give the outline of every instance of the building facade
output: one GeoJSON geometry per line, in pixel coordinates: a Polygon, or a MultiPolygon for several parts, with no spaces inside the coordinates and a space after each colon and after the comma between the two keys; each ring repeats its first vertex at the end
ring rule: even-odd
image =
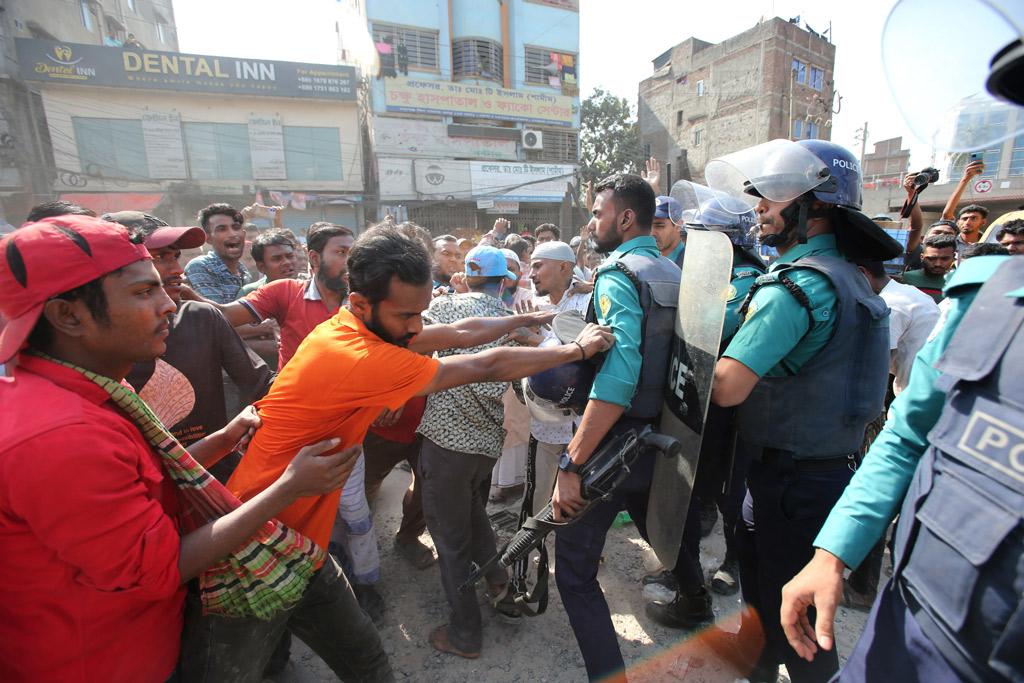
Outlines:
{"type": "Polygon", "coordinates": [[[358,105],[359,81],[354,67],[233,58],[37,39],[16,39],[21,77],[40,98],[53,158],[52,194],[101,211],[131,208],[150,211],[179,224],[193,224],[197,210],[211,202],[284,204],[284,225],[300,232],[317,220],[331,220],[358,230],[362,225],[363,158],[358,105]]]}
{"type": "MultiPolygon", "coordinates": [[[[947,200],[962,177],[965,166],[976,158],[984,161],[986,170],[965,189],[959,205],[980,204],[990,209],[990,223],[1002,214],[1024,207],[1024,133],[1018,132],[1024,130],[1024,113],[1019,108],[1006,104],[986,104],[973,108],[967,107],[959,114],[952,137],[962,143],[969,143],[972,138],[979,140],[996,140],[975,153],[963,152],[948,153],[931,163],[940,170],[940,183],[925,190],[919,200],[927,224],[939,218],[947,200]]],[[[871,186],[869,177],[865,176],[865,206],[870,206],[873,210],[895,212],[902,205],[905,195],[901,188],[893,188],[892,183],[871,186]]]]}
{"type": "Polygon", "coordinates": [[[560,204],[578,163],[579,111],[579,4],[577,0],[424,0],[412,3],[401,0],[366,0],[367,25],[377,58],[371,74],[371,128],[378,218],[388,215],[415,221],[436,234],[486,232],[497,217],[508,217],[516,230],[558,220],[560,204]]]}
{"type": "Polygon", "coordinates": [[[35,203],[52,197],[52,182],[56,172],[41,96],[21,79],[16,43],[18,38],[74,42],[79,44],[120,46],[127,42],[160,50],[175,51],[179,48],[173,8],[171,0],[8,0],[0,12],[0,146],[0,227],[20,224],[25,212],[35,203]]]}
{"type": "Polygon", "coordinates": [[[668,193],[674,180],[683,179],[704,183],[704,166],[715,157],[777,138],[830,140],[835,91],[833,78],[836,47],[820,34],[778,17],[763,21],[747,31],[716,44],[690,37],[653,59],[654,74],[639,84],[638,123],[645,155],[658,157],[662,164],[662,191],[668,193]]]}

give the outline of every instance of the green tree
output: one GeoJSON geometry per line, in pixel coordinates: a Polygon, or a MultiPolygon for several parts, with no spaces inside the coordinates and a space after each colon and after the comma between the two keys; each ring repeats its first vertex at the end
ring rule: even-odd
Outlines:
{"type": "Polygon", "coordinates": [[[584,100],[581,107],[580,155],[580,174],[583,181],[596,180],[616,172],[633,172],[643,164],[637,121],[626,99],[617,97],[596,87],[593,94],[584,100]]]}

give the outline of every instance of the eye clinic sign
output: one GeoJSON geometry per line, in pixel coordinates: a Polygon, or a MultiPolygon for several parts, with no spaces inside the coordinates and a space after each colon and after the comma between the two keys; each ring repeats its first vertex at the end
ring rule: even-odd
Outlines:
{"type": "Polygon", "coordinates": [[[38,82],[228,94],[243,94],[351,101],[356,99],[357,76],[354,67],[322,65],[154,51],[18,38],[16,43],[20,74],[23,79],[38,82]]]}

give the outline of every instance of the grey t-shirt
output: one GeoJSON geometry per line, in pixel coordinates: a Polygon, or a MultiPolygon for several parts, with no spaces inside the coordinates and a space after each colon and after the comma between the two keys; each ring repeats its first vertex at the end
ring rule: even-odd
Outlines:
{"type": "MultiPolygon", "coordinates": [[[[262,359],[247,347],[231,326],[214,306],[200,302],[187,301],[181,303],[172,319],[165,354],[154,361],[136,364],[126,379],[149,405],[169,430],[185,447],[222,428],[227,422],[222,370],[226,372],[238,387],[242,404],[246,405],[262,397],[273,382],[273,374],[262,359]]],[[[225,480],[241,457],[237,455],[228,455],[210,470],[218,479],[225,480]]]]}

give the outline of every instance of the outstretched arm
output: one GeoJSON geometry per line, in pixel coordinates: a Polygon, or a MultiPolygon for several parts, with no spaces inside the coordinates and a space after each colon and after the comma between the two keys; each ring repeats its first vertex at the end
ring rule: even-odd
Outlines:
{"type": "Polygon", "coordinates": [[[610,328],[588,324],[573,343],[544,348],[496,348],[477,353],[448,356],[440,359],[440,365],[432,381],[417,395],[425,395],[458,386],[480,382],[499,381],[509,381],[537,373],[559,365],[588,358],[611,347],[615,340],[610,328]]]}
{"type": "Polygon", "coordinates": [[[182,285],[180,291],[182,300],[191,300],[209,304],[215,306],[222,314],[227,321],[234,327],[246,324],[253,324],[262,322],[260,319],[256,318],[248,308],[238,301],[234,301],[227,304],[221,304],[202,296],[192,288],[186,285],[182,285]]]}
{"type": "Polygon", "coordinates": [[[984,172],[984,164],[980,159],[969,164],[965,167],[963,175],[953,193],[949,198],[943,210],[942,218],[946,220],[956,220],[956,208],[959,203],[963,193],[974,178],[984,172]]]}
{"type": "Polygon", "coordinates": [[[531,327],[549,323],[554,316],[552,312],[533,312],[497,318],[487,317],[468,318],[453,324],[445,324],[427,325],[409,344],[410,350],[425,354],[444,349],[455,348],[469,348],[489,343],[522,327],[531,327]]]}

